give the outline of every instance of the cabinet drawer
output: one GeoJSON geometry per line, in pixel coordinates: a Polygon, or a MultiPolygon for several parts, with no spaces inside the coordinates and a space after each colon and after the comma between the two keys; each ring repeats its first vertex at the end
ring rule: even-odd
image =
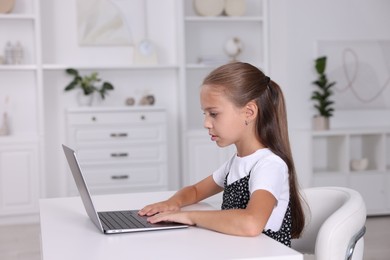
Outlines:
{"type": "Polygon", "coordinates": [[[163,173],[163,167],[160,165],[151,165],[149,166],[130,166],[126,168],[111,168],[109,167],[101,169],[88,169],[84,171],[85,177],[88,184],[92,189],[95,186],[124,186],[122,185],[130,186],[145,185],[143,186],[154,185],[159,185],[164,184],[163,173]]]}
{"type": "Polygon", "coordinates": [[[165,160],[164,147],[166,147],[162,145],[152,146],[140,145],[138,146],[117,148],[97,149],[80,149],[77,151],[77,155],[81,163],[104,163],[127,162],[157,162],[165,160]]]}
{"type": "Polygon", "coordinates": [[[97,112],[75,113],[68,113],[68,124],[73,125],[94,125],[117,124],[122,124],[126,123],[137,124],[163,123],[167,121],[166,120],[165,113],[161,111],[145,111],[123,112],[119,113],[106,111],[107,112],[97,112]]]}
{"type": "Polygon", "coordinates": [[[120,143],[126,141],[133,142],[131,141],[144,142],[158,142],[165,141],[165,134],[164,127],[160,125],[161,126],[147,127],[127,127],[125,128],[121,127],[99,128],[101,129],[91,128],[79,128],[72,131],[74,134],[74,138],[77,143],[82,142],[107,142],[120,143]]]}

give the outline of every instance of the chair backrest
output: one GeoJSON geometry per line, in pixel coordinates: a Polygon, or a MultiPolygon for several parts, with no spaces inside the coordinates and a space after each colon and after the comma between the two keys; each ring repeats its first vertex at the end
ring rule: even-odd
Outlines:
{"type": "MultiPolygon", "coordinates": [[[[305,208],[306,224],[304,231],[301,238],[292,240],[292,247],[298,251],[309,254],[314,254],[317,260],[325,260],[346,259],[347,252],[354,240],[365,225],[366,219],[366,209],[365,204],[360,194],[356,191],[352,189],[341,187],[315,187],[301,190],[303,197],[307,203],[308,208],[305,208]]],[[[362,259],[363,239],[358,243],[359,249],[354,254],[362,259]]]]}

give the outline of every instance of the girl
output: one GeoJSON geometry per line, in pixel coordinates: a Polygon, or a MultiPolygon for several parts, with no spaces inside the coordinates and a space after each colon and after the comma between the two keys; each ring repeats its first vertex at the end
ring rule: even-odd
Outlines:
{"type": "Polygon", "coordinates": [[[139,214],[149,216],[148,220],[152,223],[167,221],[177,222],[194,225],[228,234],[242,236],[256,236],[263,233],[286,245],[291,247],[291,238],[298,238],[304,226],[304,216],[296,179],[296,174],[289,144],[286,113],[283,95],[279,86],[257,68],[249,64],[240,62],[232,62],[215,69],[204,79],[200,93],[201,106],[205,116],[204,127],[208,130],[212,140],[219,146],[223,147],[234,144],[237,151],[232,158],[225,163],[210,176],[195,184],[181,189],[170,198],[164,201],[149,205],[140,210],[139,214]],[[223,191],[223,199],[221,210],[209,211],[180,211],[181,207],[195,203],[223,191]]]}

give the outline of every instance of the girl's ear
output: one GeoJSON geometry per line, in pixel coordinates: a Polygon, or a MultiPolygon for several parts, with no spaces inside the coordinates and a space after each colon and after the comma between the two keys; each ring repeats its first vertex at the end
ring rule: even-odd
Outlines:
{"type": "Polygon", "coordinates": [[[249,101],[245,107],[246,118],[249,122],[255,120],[257,116],[258,111],[258,107],[255,101],[249,101]]]}

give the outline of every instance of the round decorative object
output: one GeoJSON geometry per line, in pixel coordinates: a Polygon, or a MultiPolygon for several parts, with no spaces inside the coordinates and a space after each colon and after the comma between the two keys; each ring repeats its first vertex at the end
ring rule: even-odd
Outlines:
{"type": "Polygon", "coordinates": [[[197,14],[201,16],[217,16],[222,14],[223,13],[225,0],[194,0],[193,5],[194,3],[194,8],[197,14]]]}
{"type": "Polygon", "coordinates": [[[146,95],[142,97],[139,103],[141,105],[154,105],[155,101],[155,97],[152,95],[146,95]]]}
{"type": "Polygon", "coordinates": [[[231,16],[241,16],[245,13],[246,9],[246,4],[245,0],[225,0],[225,5],[224,10],[226,15],[231,16]]]}
{"type": "Polygon", "coordinates": [[[131,106],[135,105],[135,99],[132,97],[128,97],[125,102],[127,106],[131,106]]]}
{"type": "Polygon", "coordinates": [[[225,44],[224,49],[226,54],[234,61],[235,61],[237,57],[242,51],[242,43],[240,39],[236,37],[229,39],[225,44]]]}
{"type": "Polygon", "coordinates": [[[351,169],[354,171],[363,171],[367,169],[368,165],[368,158],[362,158],[360,159],[352,159],[351,162],[351,169]]]}
{"type": "Polygon", "coordinates": [[[10,13],[12,10],[14,6],[15,2],[15,0],[0,0],[0,13],[10,13]]]}
{"type": "Polygon", "coordinates": [[[151,41],[147,39],[143,39],[138,45],[135,50],[135,55],[134,59],[136,64],[150,65],[154,65],[158,63],[157,59],[157,55],[156,48],[152,41],[151,41]]]}

